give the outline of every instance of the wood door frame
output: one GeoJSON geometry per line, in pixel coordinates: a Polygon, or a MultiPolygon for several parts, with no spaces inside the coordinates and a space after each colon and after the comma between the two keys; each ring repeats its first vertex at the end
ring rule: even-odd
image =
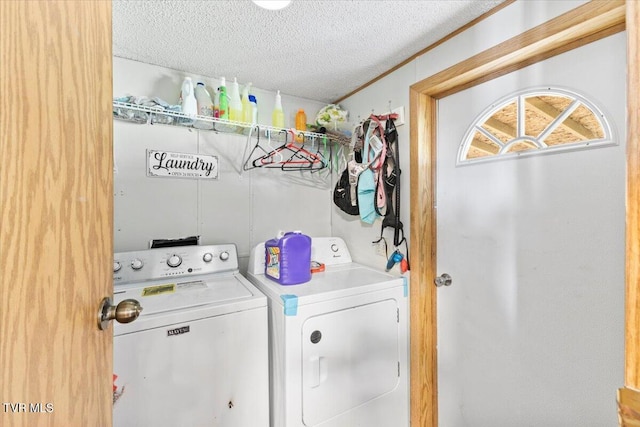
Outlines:
{"type": "Polygon", "coordinates": [[[626,291],[625,312],[626,316],[625,337],[625,387],[619,390],[618,398],[620,422],[622,426],[640,425],[640,363],[640,199],[640,67],[638,63],[640,44],[640,6],[637,1],[628,1],[626,11],[627,33],[627,165],[626,232],[626,291]]]}
{"type": "MultiPolygon", "coordinates": [[[[410,88],[410,163],[411,273],[410,284],[411,426],[438,427],[436,293],[433,281],[436,276],[436,212],[435,208],[436,162],[436,114],[437,100],[624,30],[626,25],[635,28],[639,25],[638,6],[626,4],[624,0],[602,1],[594,0],[557,17],[414,84],[410,88]]],[[[632,120],[628,120],[627,147],[628,182],[627,187],[627,262],[626,271],[627,293],[627,316],[626,365],[625,386],[636,388],[640,380],[640,295],[634,291],[640,280],[640,238],[638,234],[640,202],[639,143],[638,137],[640,125],[636,115],[632,120]]],[[[639,94],[631,92],[630,87],[638,88],[638,67],[634,65],[628,69],[628,111],[639,112],[639,94]]],[[[629,45],[636,46],[637,40],[630,41],[629,45]]],[[[628,56],[633,51],[628,47],[628,56]]]]}

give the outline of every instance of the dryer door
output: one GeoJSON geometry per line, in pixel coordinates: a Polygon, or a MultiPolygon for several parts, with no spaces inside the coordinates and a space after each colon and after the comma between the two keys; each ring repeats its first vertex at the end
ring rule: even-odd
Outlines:
{"type": "Polygon", "coordinates": [[[397,300],[389,299],[311,317],[304,322],[302,333],[302,354],[303,378],[302,415],[305,426],[313,426],[341,414],[391,391],[397,386],[399,379],[399,329],[397,300]]]}

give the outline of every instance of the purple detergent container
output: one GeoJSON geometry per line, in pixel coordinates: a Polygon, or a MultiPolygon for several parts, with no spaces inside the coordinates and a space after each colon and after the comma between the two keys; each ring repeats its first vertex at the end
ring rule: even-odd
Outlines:
{"type": "Polygon", "coordinates": [[[294,285],[304,283],[310,281],[311,277],[311,238],[298,231],[287,232],[279,238],[271,239],[265,242],[265,275],[275,281],[282,285],[294,285]]]}

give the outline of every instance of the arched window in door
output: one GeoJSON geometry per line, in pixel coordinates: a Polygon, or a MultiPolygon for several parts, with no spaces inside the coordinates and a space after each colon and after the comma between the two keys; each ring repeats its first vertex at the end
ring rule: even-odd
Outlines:
{"type": "Polygon", "coordinates": [[[610,125],[601,110],[592,103],[577,93],[562,89],[545,87],[527,90],[504,98],[489,106],[475,121],[466,133],[458,153],[458,164],[462,164],[556,151],[591,147],[615,144],[610,125]]]}

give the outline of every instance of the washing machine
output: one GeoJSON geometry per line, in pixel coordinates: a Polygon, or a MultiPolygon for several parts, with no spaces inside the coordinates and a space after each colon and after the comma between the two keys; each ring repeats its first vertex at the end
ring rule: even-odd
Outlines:
{"type": "Polygon", "coordinates": [[[143,309],[137,320],[126,324],[114,323],[114,395],[113,418],[115,427],[180,427],[211,426],[230,427],[269,427],[267,298],[239,273],[236,246],[229,245],[185,246],[116,253],[114,259],[114,305],[128,298],[138,300],[143,309]]]}
{"type": "Polygon", "coordinates": [[[265,254],[264,243],[257,245],[251,253],[247,277],[268,298],[270,339],[270,410],[272,427],[366,427],[409,426],[408,333],[408,291],[406,279],[367,267],[353,262],[345,242],[338,237],[312,238],[312,260],[324,265],[324,271],[314,272],[310,281],[299,285],[281,285],[265,276],[265,254]]]}

